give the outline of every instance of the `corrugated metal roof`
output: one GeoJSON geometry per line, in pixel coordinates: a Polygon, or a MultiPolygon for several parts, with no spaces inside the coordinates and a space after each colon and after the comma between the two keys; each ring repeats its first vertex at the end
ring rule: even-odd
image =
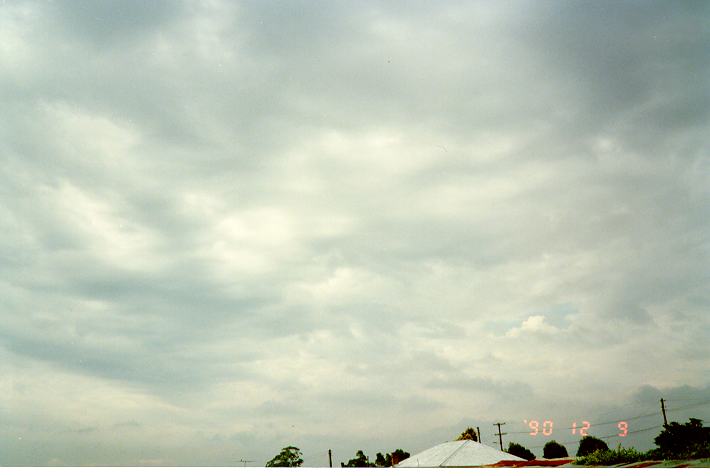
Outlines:
{"type": "Polygon", "coordinates": [[[495,449],[477,442],[470,440],[461,440],[443,443],[408,458],[396,465],[396,467],[474,467],[494,464],[503,461],[526,461],[516,456],[495,449]]]}

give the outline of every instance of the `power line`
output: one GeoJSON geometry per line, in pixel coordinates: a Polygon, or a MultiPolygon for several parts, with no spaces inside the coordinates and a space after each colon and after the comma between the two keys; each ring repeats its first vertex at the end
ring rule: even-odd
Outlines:
{"type": "MultiPolygon", "coordinates": [[[[617,424],[622,421],[626,422],[633,421],[654,416],[658,416],[658,412],[651,413],[613,420],[592,424],[588,428],[599,427],[612,424],[617,424]]],[[[706,400],[673,408],[665,408],[665,412],[674,412],[705,406],[710,404],[710,400],[706,400]]],[[[644,432],[664,427],[664,425],[656,425],[644,428],[637,430],[628,431],[626,435],[644,432]]],[[[595,437],[600,439],[621,438],[618,434],[611,434],[609,435],[595,437]]],[[[530,434],[530,430],[526,431],[516,431],[508,432],[508,434],[530,434]]],[[[564,445],[579,443],[580,439],[568,441],[560,443],[564,445]]],[[[581,429],[575,426],[556,430],[559,431],[581,429]]],[[[537,446],[533,446],[530,448],[541,448],[545,445],[538,445],[537,446]]]]}
{"type": "Polygon", "coordinates": [[[619,409],[623,408],[634,407],[638,407],[641,405],[651,406],[646,402],[647,403],[639,402],[633,402],[635,403],[631,403],[620,405],[615,405],[615,408],[611,410],[603,412],[595,412],[593,413],[597,416],[601,416],[619,412],[619,409]]]}
{"type": "MultiPolygon", "coordinates": [[[[638,430],[628,431],[626,435],[631,434],[639,433],[655,429],[662,428],[662,425],[655,425],[655,426],[645,428],[638,430]]],[[[617,434],[611,434],[613,435],[608,435],[596,437],[594,438],[603,439],[607,439],[617,437],[621,437],[617,434]]],[[[579,443],[580,439],[576,440],[572,440],[559,443],[565,445],[579,443]]],[[[542,445],[532,446],[529,448],[533,449],[542,448],[546,445],[542,445]]]]}
{"type": "Polygon", "coordinates": [[[710,400],[698,403],[687,405],[681,407],[673,408],[668,408],[667,411],[677,411],[692,408],[703,406],[710,404],[710,400]]]}
{"type": "MultiPolygon", "coordinates": [[[[605,422],[590,424],[589,428],[603,426],[611,424],[617,424],[621,421],[632,421],[653,416],[657,416],[658,412],[652,413],[625,418],[621,418],[614,420],[605,422]]],[[[508,432],[510,434],[529,434],[530,430],[525,431],[508,432]]],[[[575,426],[566,428],[558,429],[558,431],[581,429],[575,426]]]]}
{"type": "MultiPolygon", "coordinates": [[[[604,422],[591,424],[589,428],[602,426],[619,423],[621,421],[633,421],[654,416],[658,416],[657,410],[656,412],[640,415],[629,417],[621,417],[617,419],[604,422]]],[[[710,400],[700,402],[674,408],[666,408],[666,412],[677,411],[704,406],[710,404],[710,400]]],[[[527,430],[523,431],[513,431],[507,433],[509,434],[529,434],[531,430],[527,430]]],[[[580,429],[577,427],[569,427],[567,428],[557,429],[562,431],[567,430],[580,429]]]]}

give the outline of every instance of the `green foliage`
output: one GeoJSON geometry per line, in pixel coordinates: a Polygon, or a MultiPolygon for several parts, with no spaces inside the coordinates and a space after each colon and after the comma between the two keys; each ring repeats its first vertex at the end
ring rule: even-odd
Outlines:
{"type": "Polygon", "coordinates": [[[362,450],[358,450],[354,459],[349,460],[347,464],[341,462],[341,467],[374,467],[376,463],[370,463],[368,458],[362,450]]]}
{"type": "Polygon", "coordinates": [[[410,453],[405,451],[401,449],[397,449],[392,453],[392,457],[391,457],[393,465],[397,464],[402,461],[410,457],[410,453]]]}
{"type": "Polygon", "coordinates": [[[578,450],[576,454],[577,457],[587,456],[597,450],[609,450],[608,445],[602,440],[592,436],[584,436],[580,442],[578,450]]]}
{"type": "Polygon", "coordinates": [[[396,449],[392,454],[388,453],[384,455],[378,452],[376,456],[375,467],[391,467],[397,464],[405,459],[409,458],[410,453],[405,451],[401,449],[396,449]]]}
{"type": "Polygon", "coordinates": [[[469,427],[456,438],[456,440],[467,440],[478,441],[478,438],[475,429],[469,427]]]}
{"type": "Polygon", "coordinates": [[[549,459],[568,457],[568,453],[566,448],[562,445],[554,440],[551,440],[544,445],[543,452],[543,457],[549,459]]]}
{"type": "Polygon", "coordinates": [[[683,424],[672,422],[664,428],[664,429],[654,440],[658,448],[653,451],[653,455],[665,459],[684,459],[703,458],[710,457],[710,427],[703,427],[701,419],[690,418],[688,422],[683,424]]]}
{"type": "Polygon", "coordinates": [[[608,449],[598,449],[584,456],[577,458],[574,464],[588,466],[607,466],[632,463],[648,459],[648,454],[644,452],[638,452],[634,447],[626,448],[622,448],[620,444],[616,449],[612,450],[608,449]]]}
{"type": "Polygon", "coordinates": [[[266,467],[300,467],[303,463],[302,454],[298,447],[289,446],[282,449],[280,453],[266,463],[266,467]]]}
{"type": "Polygon", "coordinates": [[[376,455],[375,466],[378,467],[391,467],[392,465],[391,454],[387,453],[385,457],[382,453],[378,452],[376,455]]]}
{"type": "Polygon", "coordinates": [[[510,454],[517,456],[526,460],[532,460],[536,458],[534,454],[528,449],[518,443],[510,442],[507,451],[510,454]]]}

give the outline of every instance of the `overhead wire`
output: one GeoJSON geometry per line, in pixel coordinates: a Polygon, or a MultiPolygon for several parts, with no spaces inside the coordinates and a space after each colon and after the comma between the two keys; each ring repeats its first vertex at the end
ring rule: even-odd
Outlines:
{"type": "MultiPolygon", "coordinates": [[[[628,422],[652,416],[657,416],[660,414],[656,411],[657,412],[625,418],[621,418],[604,422],[591,424],[588,428],[597,427],[603,426],[611,424],[617,424],[622,421],[628,422]]],[[[522,431],[506,432],[509,434],[520,434],[531,433],[528,429],[527,431],[522,431]]],[[[578,430],[582,428],[577,426],[571,426],[573,427],[563,428],[557,430],[578,430]]]]}
{"type": "MultiPolygon", "coordinates": [[[[590,424],[586,429],[604,426],[621,422],[627,422],[655,416],[661,417],[657,410],[656,412],[611,420],[599,423],[590,424]]],[[[636,430],[627,431],[625,435],[621,437],[618,433],[602,436],[595,437],[600,439],[621,438],[627,435],[645,432],[663,427],[663,425],[656,425],[636,430]]],[[[710,399],[676,407],[667,407],[665,412],[673,412],[710,405],[710,399]]],[[[505,433],[511,435],[518,434],[531,434],[530,430],[524,431],[509,431],[505,433]]],[[[567,428],[557,429],[557,431],[572,430],[579,430],[582,428],[577,426],[573,426],[567,428]]],[[[559,444],[566,445],[579,443],[580,439],[566,441],[559,444]]],[[[545,444],[533,446],[530,448],[542,448],[545,444]]],[[[665,401],[678,401],[681,399],[673,399],[665,401]]],[[[543,433],[541,427],[538,434],[543,433]]]]}
{"type": "MultiPolygon", "coordinates": [[[[659,428],[662,428],[663,425],[657,425],[645,428],[637,430],[627,432],[627,436],[629,434],[639,433],[659,428]]],[[[623,437],[617,434],[611,434],[613,435],[608,435],[596,437],[594,438],[604,439],[608,439],[616,437],[623,437]]],[[[572,440],[559,443],[562,445],[567,445],[579,443],[580,439],[572,440]]],[[[541,445],[531,446],[530,449],[542,448],[546,445],[544,444],[541,445]]]]}
{"type": "MultiPolygon", "coordinates": [[[[589,428],[594,428],[612,424],[617,424],[620,422],[626,422],[633,421],[654,416],[660,416],[658,411],[654,411],[656,412],[611,420],[599,423],[590,424],[589,428]]],[[[710,404],[710,400],[706,400],[678,407],[667,407],[665,412],[672,412],[704,406],[710,404]]],[[[655,425],[653,426],[640,429],[627,431],[626,435],[640,433],[664,427],[661,425],[655,425]]],[[[617,433],[608,435],[595,437],[600,439],[623,438],[617,433]]],[[[510,435],[515,434],[530,434],[530,430],[524,431],[509,431],[505,433],[510,435]]],[[[574,426],[566,428],[558,429],[556,431],[575,430],[581,430],[582,427],[574,426]]],[[[559,443],[563,445],[567,445],[579,443],[580,439],[576,439],[559,443]]],[[[666,401],[670,402],[681,401],[696,401],[701,399],[671,399],[666,401]]],[[[310,456],[315,457],[327,456],[329,452],[315,454],[310,456]]],[[[534,449],[543,448],[544,444],[529,447],[534,449]]],[[[602,413],[602,415],[611,413],[614,411],[602,413]]],[[[490,444],[497,444],[499,441],[495,441],[490,444]]],[[[542,429],[538,431],[542,434],[542,429]]]]}
{"type": "Polygon", "coordinates": [[[666,411],[668,412],[673,411],[677,411],[704,406],[710,404],[710,400],[702,402],[691,404],[675,408],[667,408],[666,411]]]}

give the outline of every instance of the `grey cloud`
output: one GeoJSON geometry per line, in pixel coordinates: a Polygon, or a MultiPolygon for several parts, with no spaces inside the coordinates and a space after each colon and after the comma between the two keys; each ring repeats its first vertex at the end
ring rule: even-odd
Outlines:
{"type": "Polygon", "coordinates": [[[27,2],[3,6],[0,18],[0,156],[4,174],[0,182],[0,352],[0,414],[14,416],[2,435],[3,460],[15,465],[61,461],[67,464],[234,464],[234,449],[265,461],[284,444],[301,444],[312,464],[325,464],[320,449],[331,443],[342,461],[357,450],[423,449],[475,423],[489,426],[497,417],[521,420],[556,409],[559,419],[615,411],[612,401],[628,400],[651,412],[658,398],[704,398],[707,375],[708,248],[708,167],[707,6],[704,2],[599,2],[429,3],[269,2],[27,2]],[[543,315],[554,332],[506,334],[535,315],[543,315]],[[37,428],[95,429],[93,446],[79,432],[53,442],[37,428]],[[92,399],[80,416],[64,410],[84,395],[92,399]],[[178,450],[199,447],[199,458],[178,450]]]}

